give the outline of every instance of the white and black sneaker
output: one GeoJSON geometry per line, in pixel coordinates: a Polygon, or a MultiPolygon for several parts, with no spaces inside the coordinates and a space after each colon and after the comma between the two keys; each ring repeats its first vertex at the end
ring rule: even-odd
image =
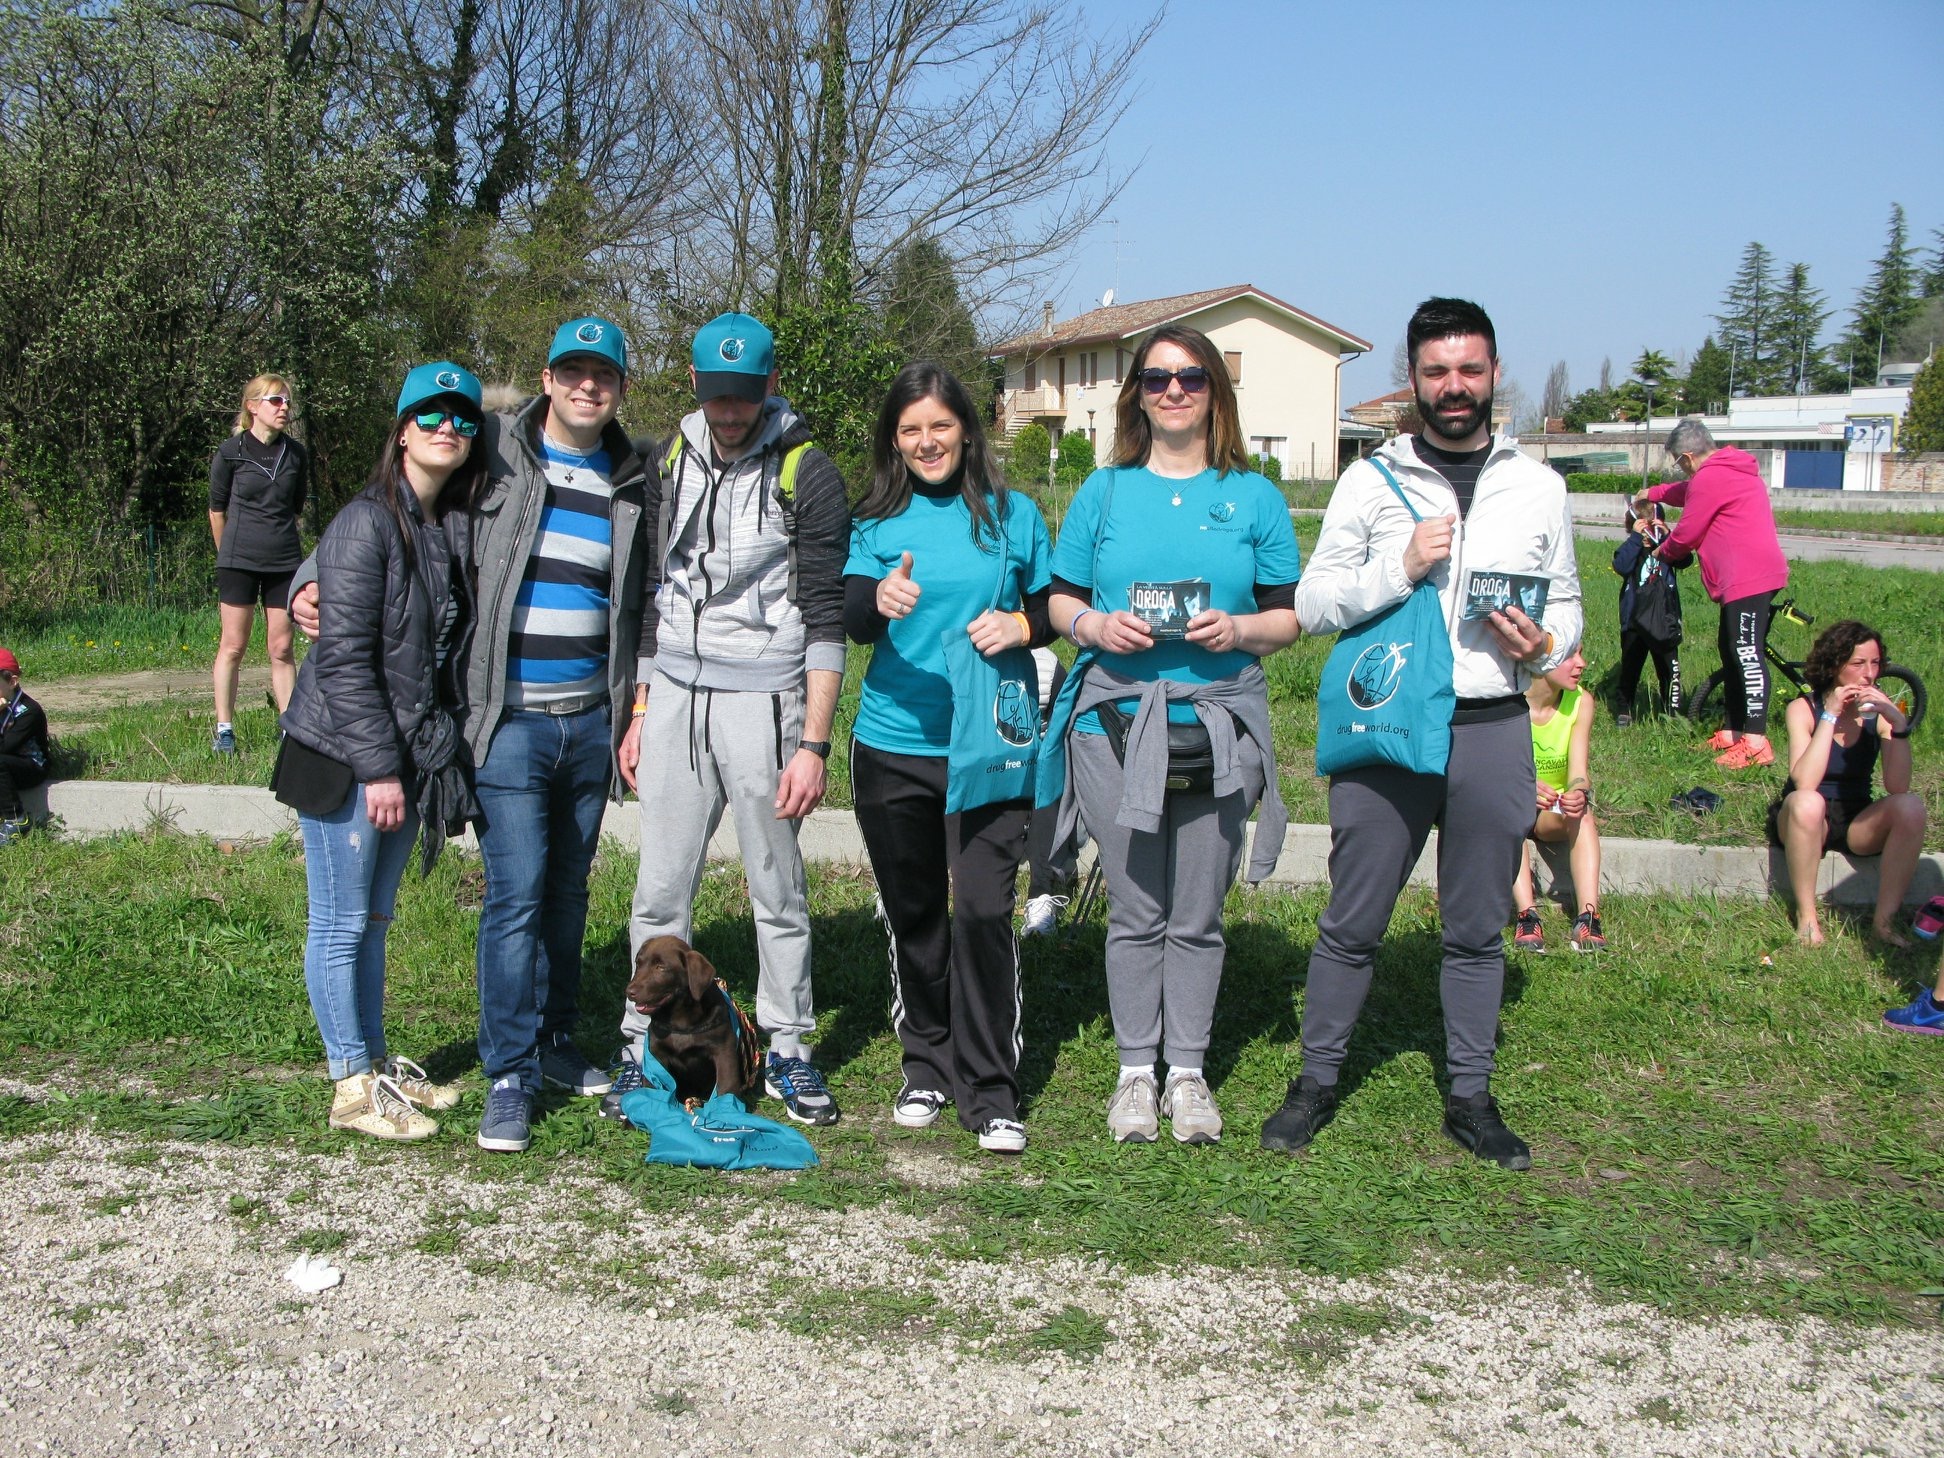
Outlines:
{"type": "Polygon", "coordinates": [[[765,1071],[765,1087],[770,1097],[781,1100],[788,1116],[798,1122],[815,1126],[829,1126],[839,1121],[840,1112],[821,1075],[806,1059],[796,1056],[783,1056],[771,1051],[767,1056],[765,1071]]]}
{"type": "Polygon", "coordinates": [[[1016,1119],[994,1118],[987,1121],[981,1129],[978,1137],[981,1148],[985,1151],[1012,1154],[1023,1153],[1027,1144],[1025,1125],[1016,1119]]]}
{"type": "Polygon", "coordinates": [[[906,1088],[898,1097],[893,1110],[894,1121],[900,1126],[915,1129],[932,1127],[949,1101],[944,1094],[934,1090],[906,1088]]]}

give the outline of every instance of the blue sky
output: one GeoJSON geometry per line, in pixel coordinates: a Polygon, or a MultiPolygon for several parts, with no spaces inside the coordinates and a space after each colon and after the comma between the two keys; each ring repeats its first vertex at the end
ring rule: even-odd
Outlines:
{"type": "MultiPolygon", "coordinates": [[[[1114,165],[1139,168],[1122,196],[1104,219],[1078,247],[1057,307],[1062,318],[1094,306],[1109,286],[1127,301],[1246,281],[1373,342],[1373,354],[1345,368],[1345,403],[1389,390],[1390,353],[1414,304],[1431,292],[1473,297],[1493,315],[1507,372],[1536,398],[1552,361],[1566,359],[1575,391],[1594,384],[1604,355],[1621,378],[1643,347],[1691,351],[1700,344],[1747,241],[1761,240],[1782,264],[1803,261],[1835,310],[1825,333],[1834,337],[1884,240],[1891,202],[1904,204],[1914,240],[1928,248],[1944,212],[1944,1],[1640,0],[1627,5],[1178,0],[1140,64],[1139,94],[1109,142],[1114,165]]],[[[1089,15],[1113,25],[1135,12],[1124,0],[1089,0],[1089,15]]]]}

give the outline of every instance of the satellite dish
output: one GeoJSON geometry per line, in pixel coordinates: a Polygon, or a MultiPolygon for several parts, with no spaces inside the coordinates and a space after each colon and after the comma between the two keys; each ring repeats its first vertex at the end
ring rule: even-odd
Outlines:
{"type": "Polygon", "coordinates": [[[1115,293],[1114,289],[1110,288],[1102,295],[1101,307],[1111,307],[1114,301],[1115,293]]]}

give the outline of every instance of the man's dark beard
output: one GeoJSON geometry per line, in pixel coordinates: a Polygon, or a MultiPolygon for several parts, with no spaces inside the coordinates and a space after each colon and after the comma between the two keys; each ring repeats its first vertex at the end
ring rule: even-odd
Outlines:
{"type": "Polygon", "coordinates": [[[1476,398],[1472,408],[1456,422],[1448,422],[1433,409],[1437,401],[1427,400],[1421,390],[1414,386],[1414,397],[1418,412],[1427,433],[1436,438],[1433,443],[1464,441],[1484,424],[1489,423],[1494,393],[1488,385],[1481,398],[1476,398]]]}

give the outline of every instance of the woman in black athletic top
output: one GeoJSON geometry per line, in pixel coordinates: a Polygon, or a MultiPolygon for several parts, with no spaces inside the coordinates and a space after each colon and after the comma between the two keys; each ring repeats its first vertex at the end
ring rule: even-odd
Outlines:
{"type": "Polygon", "coordinates": [[[291,409],[290,386],[282,376],[265,374],[254,377],[244,388],[232,436],[219,447],[211,463],[209,507],[211,529],[217,546],[217,576],[221,633],[213,673],[217,725],[212,749],[219,754],[235,754],[234,718],[238,678],[259,600],[263,604],[273,694],[279,713],[287,707],[296,675],[293,632],[287,609],[290,578],[303,560],[297,521],[305,501],[309,466],[303,446],[285,433],[291,409]]]}
{"type": "Polygon", "coordinates": [[[1811,691],[1787,705],[1790,775],[1788,792],[1769,809],[1770,840],[1785,847],[1796,906],[1798,939],[1812,946],[1823,942],[1816,901],[1817,875],[1823,853],[1834,848],[1855,855],[1880,855],[1879,890],[1872,926],[1876,938],[1898,947],[1909,945],[1893,925],[1921,854],[1925,824],[1924,799],[1911,791],[1911,756],[1905,712],[1876,685],[1886,654],[1880,633],[1862,622],[1844,619],[1819,635],[1803,669],[1811,691]],[[1872,799],[1873,773],[1881,763],[1884,797],[1872,799]]]}

